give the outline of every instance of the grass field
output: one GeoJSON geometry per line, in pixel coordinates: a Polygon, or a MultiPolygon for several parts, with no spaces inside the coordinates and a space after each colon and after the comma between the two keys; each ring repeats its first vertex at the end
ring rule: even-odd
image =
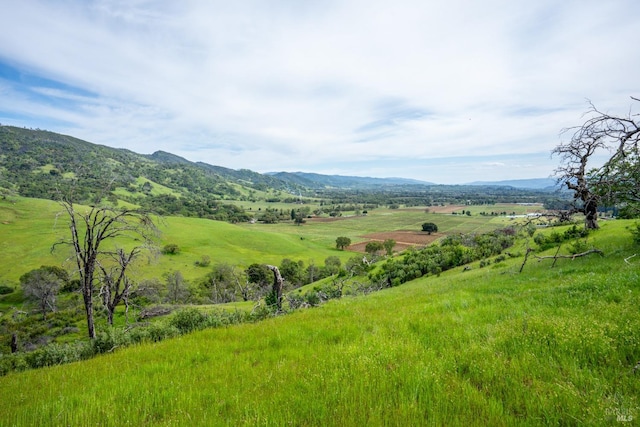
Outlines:
{"type": "MultiPolygon", "coordinates": [[[[366,241],[365,235],[381,231],[410,230],[420,231],[423,222],[436,222],[441,233],[460,232],[485,232],[507,224],[509,219],[499,217],[427,214],[423,209],[375,209],[365,216],[350,216],[327,222],[310,220],[299,227],[290,222],[275,224],[236,224],[192,218],[170,217],[164,218],[158,223],[162,232],[160,247],[170,243],[180,246],[180,253],[172,256],[162,256],[151,261],[142,260],[137,268],[141,278],[159,277],[168,270],[179,270],[188,281],[203,276],[205,270],[195,265],[204,255],[210,257],[212,263],[223,262],[245,267],[252,263],[264,263],[279,264],[283,258],[304,261],[307,265],[311,260],[321,265],[328,256],[337,256],[345,260],[354,254],[336,250],[335,241],[338,236],[350,237],[353,243],[366,241]]],[[[42,265],[63,265],[71,253],[62,246],[51,253],[51,246],[58,240],[68,235],[67,218],[59,204],[51,201],[15,197],[7,200],[0,200],[0,249],[3,256],[3,266],[0,270],[0,283],[15,284],[21,275],[42,265]]],[[[509,205],[511,209],[522,209],[514,205],[509,205]]]]}
{"type": "Polygon", "coordinates": [[[200,332],[152,345],[141,345],[79,363],[7,375],[0,379],[0,425],[30,426],[37,425],[203,425],[408,426],[412,425],[473,426],[548,425],[635,425],[640,417],[640,382],[636,366],[640,357],[640,278],[638,261],[624,259],[640,250],[633,246],[624,221],[609,221],[587,241],[606,255],[559,261],[552,269],[550,260],[530,260],[520,275],[521,257],[480,269],[476,263],[469,272],[457,269],[363,297],[342,298],[315,309],[304,310],[262,322],[200,332]]]}

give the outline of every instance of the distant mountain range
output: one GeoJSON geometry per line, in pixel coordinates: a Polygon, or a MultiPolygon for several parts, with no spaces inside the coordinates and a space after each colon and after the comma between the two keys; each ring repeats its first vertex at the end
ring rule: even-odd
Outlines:
{"type": "Polygon", "coordinates": [[[491,181],[475,181],[467,184],[469,185],[482,186],[507,186],[515,188],[525,189],[546,190],[553,190],[557,188],[557,183],[555,179],[551,178],[537,178],[535,179],[523,179],[513,180],[491,181]]]}
{"type": "MultiPolygon", "coordinates": [[[[358,189],[369,189],[379,186],[436,186],[441,184],[431,182],[397,177],[383,178],[351,176],[335,175],[326,175],[314,173],[302,172],[270,172],[266,174],[283,181],[309,188],[313,188],[317,189],[321,188],[358,189]]],[[[510,187],[520,189],[545,190],[552,190],[556,188],[556,183],[555,179],[549,178],[535,178],[533,179],[503,180],[499,181],[476,181],[461,185],[470,186],[491,186],[510,187]]]]}
{"type": "Polygon", "coordinates": [[[324,175],[315,173],[299,172],[272,172],[267,174],[280,180],[310,188],[318,189],[322,188],[359,189],[370,189],[379,186],[401,186],[412,185],[431,186],[437,184],[429,182],[396,177],[388,178],[360,177],[356,176],[328,175],[324,175]]]}

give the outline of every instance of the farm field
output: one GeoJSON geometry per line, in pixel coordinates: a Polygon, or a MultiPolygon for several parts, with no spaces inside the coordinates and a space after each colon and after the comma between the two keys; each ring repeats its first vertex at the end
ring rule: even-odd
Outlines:
{"type": "Polygon", "coordinates": [[[608,221],[588,238],[588,245],[601,249],[605,255],[561,260],[552,269],[550,260],[530,261],[519,274],[522,258],[509,259],[482,269],[475,262],[467,272],[459,268],[365,296],[341,298],[314,309],[302,310],[260,322],[198,332],[156,344],[139,345],[83,362],[11,374],[1,378],[0,425],[199,425],[303,425],[324,426],[365,425],[599,425],[633,424],[640,416],[640,386],[635,367],[640,357],[640,331],[638,262],[628,258],[638,251],[626,229],[630,221],[608,221]]]}

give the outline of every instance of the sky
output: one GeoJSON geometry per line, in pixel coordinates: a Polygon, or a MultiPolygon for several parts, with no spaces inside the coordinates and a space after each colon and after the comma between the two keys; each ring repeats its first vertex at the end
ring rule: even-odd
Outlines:
{"type": "Polygon", "coordinates": [[[562,129],[581,125],[590,102],[604,112],[627,115],[633,105],[630,96],[640,97],[640,2],[636,0],[384,0],[178,0],[0,0],[0,124],[56,131],[92,142],[148,155],[160,149],[192,160],[235,169],[250,169],[258,172],[295,171],[370,177],[401,177],[446,184],[549,177],[560,161],[549,153],[563,140],[562,129]]]}

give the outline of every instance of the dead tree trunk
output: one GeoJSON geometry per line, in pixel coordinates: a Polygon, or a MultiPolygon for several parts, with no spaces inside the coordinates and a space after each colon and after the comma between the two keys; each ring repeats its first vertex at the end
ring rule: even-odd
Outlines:
{"type": "Polygon", "coordinates": [[[267,268],[272,271],[274,275],[274,279],[272,291],[276,302],[276,306],[279,312],[282,308],[282,295],[283,291],[284,281],[279,271],[278,267],[270,265],[267,265],[267,268]]]}
{"type": "Polygon", "coordinates": [[[11,351],[11,353],[16,353],[18,350],[18,341],[17,334],[15,333],[13,333],[11,339],[10,347],[11,351]]]}
{"type": "Polygon", "coordinates": [[[532,248],[527,247],[523,262],[520,268],[519,273],[523,273],[522,272],[530,254],[530,253],[534,251],[532,248]]]}
{"type": "Polygon", "coordinates": [[[570,255],[560,255],[556,254],[552,256],[537,256],[535,257],[539,260],[548,259],[554,259],[554,265],[556,261],[556,260],[561,258],[566,259],[570,259],[574,260],[577,258],[585,256],[594,253],[596,253],[602,256],[604,256],[604,252],[598,249],[592,249],[587,251],[570,255]]]}

